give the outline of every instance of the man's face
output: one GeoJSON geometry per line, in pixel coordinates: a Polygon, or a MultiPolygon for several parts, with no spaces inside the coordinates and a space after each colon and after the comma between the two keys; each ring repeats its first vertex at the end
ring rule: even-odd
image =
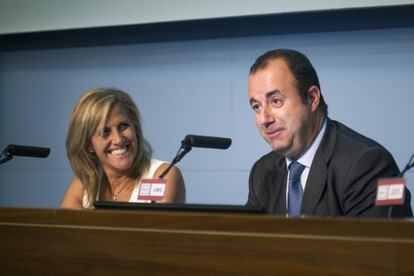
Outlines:
{"type": "MultiPolygon", "coordinates": [[[[303,153],[312,141],[318,130],[316,124],[316,108],[319,102],[319,97],[316,104],[313,92],[305,104],[301,97],[297,86],[296,81],[286,63],[283,59],[276,59],[269,62],[268,66],[260,70],[249,76],[248,81],[248,92],[251,107],[255,113],[256,123],[261,134],[265,140],[269,143],[273,150],[284,156],[290,157],[296,159],[303,153]]],[[[320,93],[316,86],[312,87],[319,93],[320,93]]]]}

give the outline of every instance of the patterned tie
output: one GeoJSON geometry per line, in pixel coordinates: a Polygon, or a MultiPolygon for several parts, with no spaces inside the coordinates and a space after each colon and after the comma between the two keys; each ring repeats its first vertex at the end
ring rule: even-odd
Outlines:
{"type": "Polygon", "coordinates": [[[299,216],[300,214],[302,202],[303,194],[303,189],[301,183],[301,175],[305,167],[305,166],[295,161],[290,163],[289,168],[290,173],[289,176],[289,180],[288,203],[288,216],[299,216]]]}

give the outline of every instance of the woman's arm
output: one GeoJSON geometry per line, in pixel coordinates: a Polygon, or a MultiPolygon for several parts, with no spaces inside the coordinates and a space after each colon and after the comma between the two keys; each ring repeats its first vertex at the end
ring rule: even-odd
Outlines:
{"type": "MultiPolygon", "coordinates": [[[[166,176],[163,178],[167,180],[166,190],[165,193],[164,198],[160,203],[185,203],[185,186],[183,177],[180,171],[177,167],[172,167],[166,176]]],[[[164,163],[158,168],[154,174],[154,178],[158,178],[159,176],[169,165],[168,163],[164,163]]]]}
{"type": "Polygon", "coordinates": [[[67,208],[80,209],[82,208],[83,194],[83,188],[81,183],[79,179],[75,177],[71,182],[68,187],[66,192],[60,205],[61,208],[67,208]]]}

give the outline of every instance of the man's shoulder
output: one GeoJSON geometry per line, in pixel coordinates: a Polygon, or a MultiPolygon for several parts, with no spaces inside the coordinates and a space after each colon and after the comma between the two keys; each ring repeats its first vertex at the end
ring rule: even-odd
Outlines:
{"type": "Polygon", "coordinates": [[[337,121],[330,121],[330,129],[327,137],[323,156],[330,156],[324,158],[332,160],[330,161],[342,164],[342,168],[353,165],[360,160],[372,160],[369,162],[390,162],[395,165],[395,161],[391,153],[387,149],[377,142],[373,140],[337,121]]]}
{"type": "Polygon", "coordinates": [[[259,167],[263,169],[273,169],[276,167],[282,166],[281,165],[283,161],[284,163],[285,158],[279,154],[273,151],[270,152],[266,154],[261,157],[255,162],[254,167],[259,167]]]}
{"type": "Polygon", "coordinates": [[[376,141],[360,133],[337,121],[331,120],[331,130],[335,136],[336,140],[336,146],[347,148],[347,150],[356,151],[366,150],[374,148],[380,148],[386,150],[383,146],[376,141]]]}

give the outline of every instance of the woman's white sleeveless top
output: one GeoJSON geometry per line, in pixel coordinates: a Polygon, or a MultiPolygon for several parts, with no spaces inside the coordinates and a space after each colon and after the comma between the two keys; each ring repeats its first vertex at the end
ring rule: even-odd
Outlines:
{"type": "MultiPolygon", "coordinates": [[[[164,163],[166,163],[167,162],[155,159],[151,159],[151,161],[150,165],[148,169],[144,174],[141,179],[149,179],[153,178],[154,174],[159,167],[164,163]]],[[[129,202],[143,203],[150,203],[150,201],[148,200],[138,200],[138,194],[140,186],[141,181],[138,181],[137,185],[135,185],[135,186],[130,197],[129,202]]],[[[84,190],[83,202],[82,207],[85,208],[93,208],[92,204],[90,204],[87,198],[87,192],[84,190]]],[[[100,192],[98,190],[98,197],[99,197],[100,192]]]]}

